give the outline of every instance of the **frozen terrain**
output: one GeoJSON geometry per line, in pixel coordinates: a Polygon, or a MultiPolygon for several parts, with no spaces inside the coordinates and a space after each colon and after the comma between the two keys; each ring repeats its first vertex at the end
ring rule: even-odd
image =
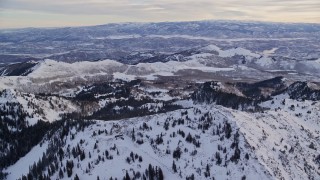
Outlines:
{"type": "Polygon", "coordinates": [[[291,24],[229,21],[199,21],[195,22],[136,23],[112,24],[88,27],[35,29],[0,30],[0,180],[55,179],[147,179],[151,180],[174,179],[196,180],[200,179],[283,180],[320,180],[320,63],[319,24],[291,24]]]}

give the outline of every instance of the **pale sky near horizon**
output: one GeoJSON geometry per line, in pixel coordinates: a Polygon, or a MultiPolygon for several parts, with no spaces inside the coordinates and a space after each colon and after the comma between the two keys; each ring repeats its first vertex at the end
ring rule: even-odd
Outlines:
{"type": "Polygon", "coordinates": [[[175,21],[212,20],[246,20],[261,21],[284,22],[320,23],[320,0],[261,0],[251,1],[221,0],[53,0],[0,0],[0,28],[42,27],[77,26],[92,25],[121,22],[152,22],[175,21]]]}

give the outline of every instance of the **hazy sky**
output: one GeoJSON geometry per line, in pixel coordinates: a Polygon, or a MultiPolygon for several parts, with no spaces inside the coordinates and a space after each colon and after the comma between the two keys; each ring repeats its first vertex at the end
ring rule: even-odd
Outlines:
{"type": "Polygon", "coordinates": [[[185,21],[214,19],[233,20],[253,20],[264,21],[287,22],[307,22],[320,23],[320,0],[249,0],[245,1],[227,0],[0,0],[0,28],[35,27],[72,26],[102,24],[114,22],[148,22],[171,21],[185,21]]]}

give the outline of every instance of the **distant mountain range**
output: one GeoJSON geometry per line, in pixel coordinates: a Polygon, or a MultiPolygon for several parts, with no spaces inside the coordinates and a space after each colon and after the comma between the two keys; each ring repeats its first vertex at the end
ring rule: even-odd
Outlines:
{"type": "Polygon", "coordinates": [[[128,64],[134,64],[144,59],[163,54],[171,54],[205,46],[211,44],[215,44],[223,49],[229,49],[235,47],[241,47],[249,50],[253,52],[261,52],[270,50],[274,48],[273,55],[278,56],[292,58],[300,60],[319,58],[320,34],[319,36],[320,24],[300,24],[278,23],[249,22],[233,21],[195,21],[193,22],[175,22],[153,23],[133,23],[111,24],[96,26],[64,28],[33,28],[10,30],[0,30],[0,46],[1,50],[0,57],[0,63],[22,62],[32,60],[45,59],[45,58],[67,62],[71,62],[87,60],[95,60],[112,59],[128,64]]]}
{"type": "MultiPolygon", "coordinates": [[[[132,80],[136,78],[140,78],[152,80],[163,77],[188,77],[192,80],[206,81],[211,79],[236,81],[246,79],[253,81],[262,80],[266,77],[270,78],[278,76],[283,76],[294,81],[304,81],[306,80],[319,83],[320,59],[299,60],[292,58],[284,57],[264,52],[255,52],[239,47],[227,49],[222,49],[215,45],[209,45],[199,48],[195,48],[171,54],[149,54],[144,56],[135,64],[127,64],[121,61],[110,60],[88,61],[69,63],[47,59],[38,61],[30,61],[19,63],[10,64],[0,69],[0,76],[28,76],[26,77],[18,77],[25,80],[23,84],[30,82],[30,78],[37,79],[46,79],[55,82],[60,81],[64,82],[71,78],[81,78],[85,81],[94,76],[107,76],[110,78],[128,80],[132,80]],[[192,77],[196,71],[199,76],[192,77]]],[[[4,81],[4,88],[7,83],[4,81]]],[[[142,57],[142,54],[137,55],[142,57]]]]}

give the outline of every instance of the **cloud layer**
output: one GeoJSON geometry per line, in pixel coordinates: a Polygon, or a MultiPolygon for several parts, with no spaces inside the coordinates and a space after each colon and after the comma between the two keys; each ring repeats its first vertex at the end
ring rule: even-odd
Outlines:
{"type": "Polygon", "coordinates": [[[209,19],[251,20],[266,21],[299,22],[309,22],[320,23],[320,0],[266,0],[252,1],[220,0],[159,0],[77,0],[57,0],[53,1],[45,0],[0,0],[0,28],[35,26],[65,26],[98,24],[102,24],[112,22],[130,22],[128,21],[143,22],[176,21],[185,21],[209,19]]]}

